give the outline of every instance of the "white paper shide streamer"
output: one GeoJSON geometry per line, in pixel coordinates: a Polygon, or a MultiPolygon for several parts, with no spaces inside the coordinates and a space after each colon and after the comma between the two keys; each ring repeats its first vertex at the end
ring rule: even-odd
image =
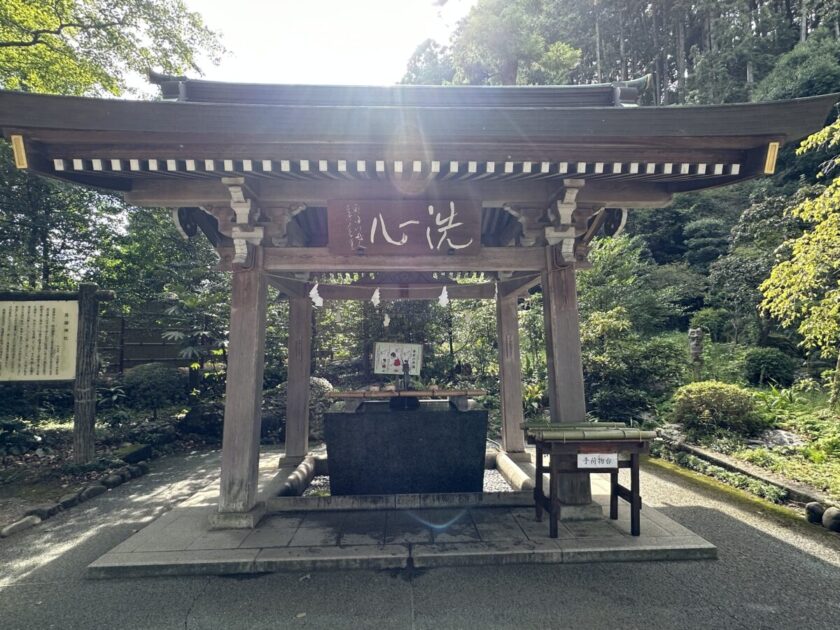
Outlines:
{"type": "Polygon", "coordinates": [[[385,313],[383,321],[383,325],[385,328],[389,327],[390,322],[390,318],[389,314],[385,313]]]}
{"type": "Polygon", "coordinates": [[[377,287],[374,292],[371,298],[371,301],[375,307],[378,307],[380,303],[380,291],[378,287],[377,287]]]}
{"type": "Polygon", "coordinates": [[[438,299],[439,306],[446,307],[449,303],[448,291],[446,286],[444,286],[438,299]]]}
{"type": "Polygon", "coordinates": [[[317,307],[322,307],[324,303],[323,299],[320,295],[318,291],[318,284],[317,281],[311,290],[310,289],[309,295],[311,299],[314,306],[317,307]]]}

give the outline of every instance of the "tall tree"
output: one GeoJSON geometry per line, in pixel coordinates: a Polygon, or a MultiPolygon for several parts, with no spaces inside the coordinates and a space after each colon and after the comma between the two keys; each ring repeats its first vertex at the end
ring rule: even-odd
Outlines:
{"type": "Polygon", "coordinates": [[[785,326],[796,326],[806,347],[819,350],[825,357],[837,357],[831,388],[832,405],[840,405],[840,176],[835,172],[840,162],[840,120],[804,141],[798,152],[804,153],[825,147],[833,151],[833,157],[826,162],[824,171],[826,175],[833,174],[834,178],[819,195],[796,205],[790,212],[808,225],[802,235],[789,242],[790,256],[775,266],[769,277],[761,286],[764,297],[763,306],[785,326]]]}
{"type": "Polygon", "coordinates": [[[151,69],[176,74],[190,70],[200,73],[197,61],[197,53],[205,53],[215,60],[223,51],[217,35],[205,27],[199,15],[188,10],[182,0],[4,0],[0,5],[0,85],[7,89],[68,94],[99,92],[119,93],[125,89],[127,75],[132,72],[144,73],[151,69]]]}

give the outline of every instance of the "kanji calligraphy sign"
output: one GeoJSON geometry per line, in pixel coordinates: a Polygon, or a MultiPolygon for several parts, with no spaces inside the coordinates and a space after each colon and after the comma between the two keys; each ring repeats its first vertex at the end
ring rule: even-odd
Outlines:
{"type": "Polygon", "coordinates": [[[331,253],[344,255],[351,254],[442,255],[475,254],[480,248],[481,205],[478,201],[466,200],[350,201],[346,200],[330,200],[328,204],[329,249],[331,253]]]}

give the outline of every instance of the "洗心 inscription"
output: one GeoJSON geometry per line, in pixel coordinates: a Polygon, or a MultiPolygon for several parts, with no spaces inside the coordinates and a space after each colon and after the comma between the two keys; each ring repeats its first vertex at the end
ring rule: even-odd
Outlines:
{"type": "Polygon", "coordinates": [[[475,254],[480,247],[480,231],[481,209],[480,203],[468,200],[357,201],[333,200],[328,203],[329,250],[335,254],[391,254],[406,255],[441,254],[475,254]]]}
{"type": "Polygon", "coordinates": [[[0,305],[0,381],[74,380],[75,376],[78,320],[78,301],[2,301],[0,305]]]}

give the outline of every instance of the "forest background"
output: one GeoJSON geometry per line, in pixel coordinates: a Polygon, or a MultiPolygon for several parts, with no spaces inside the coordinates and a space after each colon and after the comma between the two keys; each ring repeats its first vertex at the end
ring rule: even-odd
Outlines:
{"type": "MultiPolygon", "coordinates": [[[[828,128],[799,151],[794,145],[781,151],[776,175],[717,190],[677,196],[668,208],[632,211],[625,235],[595,241],[591,269],[578,274],[587,409],[593,418],[651,425],[677,422],[690,439],[800,480],[840,498],[840,421],[836,409],[840,377],[840,191],[833,168],[840,144],[840,128],[833,118],[828,128]],[[689,363],[687,331],[691,325],[706,332],[702,366],[689,363]],[[757,438],[780,428],[786,437],[778,443],[757,438]]],[[[653,77],[643,99],[645,105],[712,104],[794,98],[840,91],[840,6],[829,0],[620,1],[616,0],[479,0],[446,42],[423,41],[408,61],[403,84],[583,84],[653,77]]],[[[216,257],[206,240],[183,240],[165,211],[129,207],[116,197],[34,177],[15,169],[8,145],[0,145],[0,288],[18,290],[72,289],[81,281],[93,281],[118,295],[106,316],[151,326],[162,339],[178,345],[181,370],[155,363],[120,372],[103,359],[100,386],[101,431],[115,440],[135,439],[138,424],[167,422],[179,432],[219,433],[229,301],[228,277],[213,270],[216,257]]],[[[130,74],[153,69],[172,74],[201,74],[195,59],[223,55],[220,39],[178,0],[9,0],[0,7],[0,86],[6,89],[79,95],[124,95],[130,74]]],[[[494,304],[490,301],[398,302],[330,303],[314,313],[313,388],[319,394],[331,385],[346,388],[375,382],[369,359],[375,340],[424,343],[424,383],[482,386],[498,431],[498,371],[494,304]]],[[[0,448],[9,454],[36,448],[40,436],[65,424],[73,409],[69,389],[3,385],[0,389],[0,448]]],[[[541,292],[537,288],[519,304],[526,417],[543,417],[547,404],[541,292]]],[[[266,351],[266,436],[282,434],[287,331],[285,303],[271,300],[266,351]]]]}

